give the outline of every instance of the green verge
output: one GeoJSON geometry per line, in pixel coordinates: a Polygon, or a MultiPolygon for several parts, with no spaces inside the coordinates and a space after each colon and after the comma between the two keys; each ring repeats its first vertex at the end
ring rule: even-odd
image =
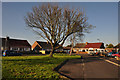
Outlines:
{"type": "Polygon", "coordinates": [[[60,74],[52,70],[54,69],[54,68],[65,60],[67,59],[71,59],[80,58],[80,56],[76,55],[69,56],[68,54],[54,54],[54,57],[52,58],[49,57],[49,55],[35,56],[10,56],[2,57],[2,77],[5,78],[34,78],[47,79],[51,79],[55,80],[60,78],[60,74]]]}

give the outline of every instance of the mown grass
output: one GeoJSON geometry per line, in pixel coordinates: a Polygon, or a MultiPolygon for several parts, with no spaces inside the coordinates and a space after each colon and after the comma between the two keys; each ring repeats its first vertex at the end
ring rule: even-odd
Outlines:
{"type": "Polygon", "coordinates": [[[54,79],[52,80],[58,79],[60,78],[60,74],[56,73],[58,72],[53,71],[53,70],[56,66],[64,61],[64,60],[69,59],[80,58],[80,56],[74,55],[70,56],[67,54],[54,54],[54,58],[51,58],[47,56],[49,55],[39,56],[21,56],[3,57],[2,60],[2,77],[5,78],[33,78],[48,79],[54,79]]]}

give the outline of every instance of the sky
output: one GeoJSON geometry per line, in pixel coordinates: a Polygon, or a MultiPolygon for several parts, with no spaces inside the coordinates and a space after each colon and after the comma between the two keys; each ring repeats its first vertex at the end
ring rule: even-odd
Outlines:
{"type": "MultiPolygon", "coordinates": [[[[84,41],[82,42],[89,42],[87,43],[95,42],[99,42],[97,39],[100,39],[100,42],[103,42],[106,44],[108,44],[112,43],[113,45],[117,45],[118,41],[118,3],[116,2],[58,2],[57,4],[62,7],[77,8],[84,8],[86,14],[88,18],[88,23],[93,25],[97,27],[96,28],[92,30],[90,34],[85,34],[84,41]]],[[[33,6],[43,5],[43,2],[9,2],[3,2],[2,5],[2,37],[10,36],[8,37],[12,38],[21,39],[25,39],[29,41],[31,45],[37,40],[38,41],[44,41],[29,28],[28,27],[27,28],[24,20],[24,16],[26,16],[27,12],[29,12],[31,11],[33,6]]],[[[64,46],[70,44],[67,42],[65,42],[64,46]]]]}

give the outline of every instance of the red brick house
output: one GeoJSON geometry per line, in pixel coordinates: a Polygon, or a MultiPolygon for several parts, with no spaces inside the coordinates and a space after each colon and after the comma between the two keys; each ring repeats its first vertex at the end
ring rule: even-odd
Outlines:
{"type": "MultiPolygon", "coordinates": [[[[40,52],[42,50],[47,51],[51,51],[52,48],[50,43],[46,42],[39,41],[35,41],[33,45],[32,46],[32,50],[38,52],[40,52]]],[[[61,46],[60,48],[55,51],[62,51],[63,50],[61,46]]]]}
{"type": "Polygon", "coordinates": [[[39,52],[41,50],[50,51],[51,49],[51,44],[46,42],[39,41],[35,41],[33,45],[32,46],[32,50],[35,51],[39,52]]]}
{"type": "Polygon", "coordinates": [[[8,37],[4,38],[0,38],[1,42],[2,40],[1,50],[9,50],[22,51],[30,51],[31,50],[31,46],[28,42],[27,40],[13,39],[12,39],[8,37]]]}

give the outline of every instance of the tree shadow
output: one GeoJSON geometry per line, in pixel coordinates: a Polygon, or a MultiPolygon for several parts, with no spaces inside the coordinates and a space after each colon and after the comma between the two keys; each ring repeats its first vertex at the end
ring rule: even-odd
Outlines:
{"type": "MultiPolygon", "coordinates": [[[[85,63],[93,62],[98,61],[102,61],[104,60],[99,58],[101,57],[90,56],[88,57],[84,57],[84,55],[82,59],[77,58],[79,59],[73,59],[68,61],[64,63],[64,65],[61,65],[61,68],[65,65],[68,65],[67,68],[68,66],[71,67],[70,65],[81,64],[84,62],[85,63]],[[69,63],[69,61],[70,61],[70,62],[69,63]]],[[[67,77],[68,79],[75,80],[84,80],[84,78],[73,78],[68,74],[72,74],[71,71],[63,69],[61,71],[60,68],[57,70],[55,71],[57,72],[61,75],[67,77]],[[59,72],[59,70],[60,70],[60,71],[59,72]]],[[[87,79],[90,80],[92,79],[87,79]]],[[[94,79],[93,78],[93,80],[94,80],[94,79]]]]}

